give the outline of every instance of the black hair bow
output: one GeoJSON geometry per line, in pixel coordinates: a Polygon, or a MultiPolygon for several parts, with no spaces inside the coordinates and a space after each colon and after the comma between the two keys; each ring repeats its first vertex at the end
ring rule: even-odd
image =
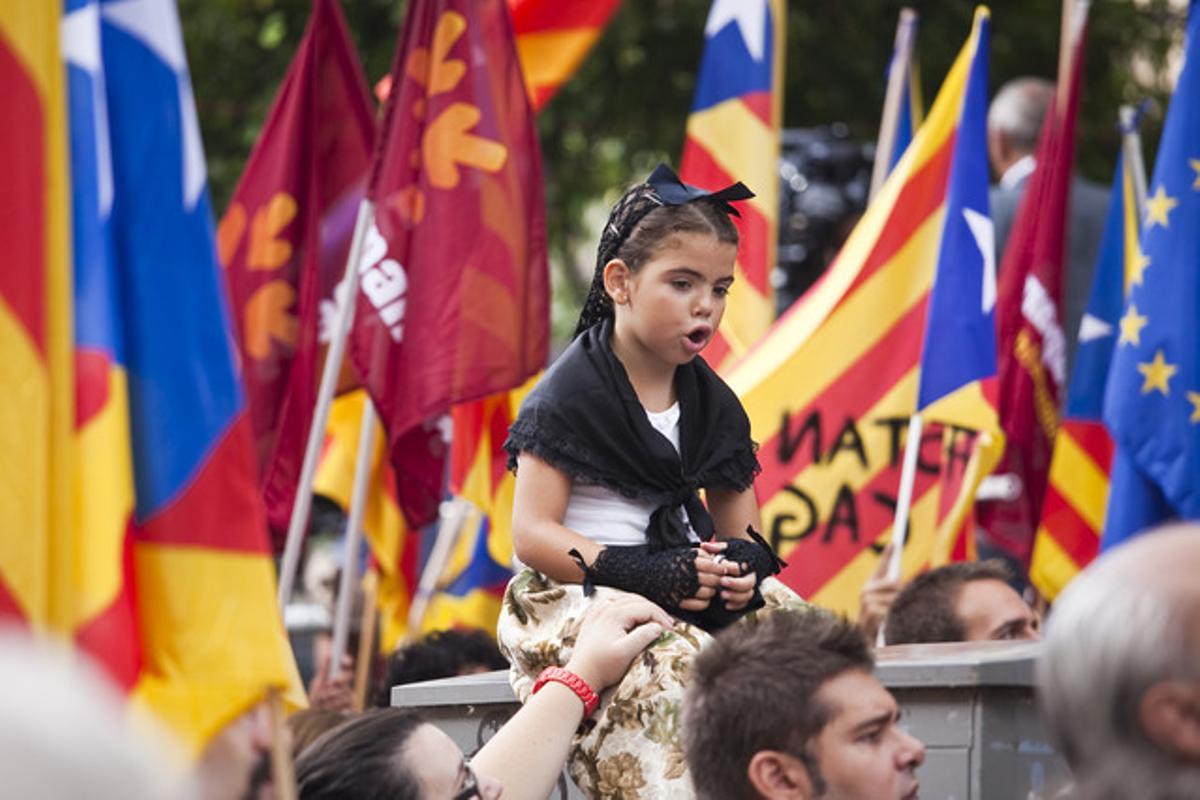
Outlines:
{"type": "Polygon", "coordinates": [[[665,206],[676,206],[704,198],[719,202],[727,213],[740,217],[739,213],[729,202],[745,200],[755,197],[754,193],[740,181],[714,192],[708,191],[683,183],[673,170],[665,164],[660,163],[646,181],[654,190],[665,206]]]}

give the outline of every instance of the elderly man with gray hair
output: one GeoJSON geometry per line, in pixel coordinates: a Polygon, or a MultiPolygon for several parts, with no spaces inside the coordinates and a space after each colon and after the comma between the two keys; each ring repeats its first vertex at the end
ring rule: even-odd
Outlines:
{"type": "Polygon", "coordinates": [[[1042,708],[1048,731],[1076,775],[1079,797],[1094,800],[1133,798],[1156,800],[1200,798],[1200,524],[1192,523],[1163,527],[1103,555],[1072,582],[1056,602],[1047,626],[1044,655],[1039,667],[1042,708]]]}

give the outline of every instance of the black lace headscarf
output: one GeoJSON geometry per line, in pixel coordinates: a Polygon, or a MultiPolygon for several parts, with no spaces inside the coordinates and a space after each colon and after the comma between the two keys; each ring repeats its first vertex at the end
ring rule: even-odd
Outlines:
{"type": "Polygon", "coordinates": [[[614,206],[600,237],[592,282],[574,333],[575,338],[597,323],[614,316],[613,302],[604,287],[604,267],[615,258],[621,258],[634,273],[653,255],[656,249],[671,233],[705,232],[714,234],[720,241],[737,245],[737,230],[728,215],[741,216],[729,201],[750,199],[754,194],[740,182],[715,192],[709,192],[683,183],[669,167],[661,163],[646,181],[630,188],[614,206]]]}

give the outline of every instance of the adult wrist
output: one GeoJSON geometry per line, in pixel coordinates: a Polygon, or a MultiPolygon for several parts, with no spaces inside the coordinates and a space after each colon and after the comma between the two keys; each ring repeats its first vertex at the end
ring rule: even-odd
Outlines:
{"type": "Polygon", "coordinates": [[[600,702],[598,694],[584,678],[572,671],[561,667],[552,666],[544,669],[539,675],[533,687],[531,694],[535,694],[550,682],[558,683],[568,688],[577,696],[584,706],[584,719],[589,718],[596,710],[600,702]]]}

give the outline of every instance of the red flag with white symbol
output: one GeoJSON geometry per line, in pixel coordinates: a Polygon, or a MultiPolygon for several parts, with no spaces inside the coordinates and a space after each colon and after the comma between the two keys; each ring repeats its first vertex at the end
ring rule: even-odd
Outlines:
{"type": "Polygon", "coordinates": [[[260,485],[270,521],[276,529],[286,528],[300,475],[305,439],[311,425],[321,353],[320,318],[331,316],[334,289],[344,269],[354,222],[354,212],[363,195],[374,142],[374,115],[367,85],[337,0],[315,0],[307,29],[218,230],[219,255],[226,272],[258,458],[260,485]]]}
{"type": "Polygon", "coordinates": [[[360,259],[355,266],[355,316],[349,344],[350,355],[387,429],[393,464],[402,464],[405,433],[454,404],[517,386],[544,365],[547,356],[549,320],[543,184],[537,135],[515,49],[508,6],[501,0],[414,0],[410,5],[392,72],[392,87],[368,193],[374,207],[360,259]]]}

